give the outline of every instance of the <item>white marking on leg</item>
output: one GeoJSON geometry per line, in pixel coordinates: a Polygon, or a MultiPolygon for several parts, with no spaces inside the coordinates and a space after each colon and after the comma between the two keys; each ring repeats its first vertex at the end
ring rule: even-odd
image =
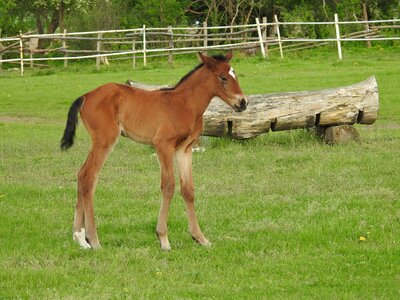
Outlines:
{"type": "Polygon", "coordinates": [[[86,241],[85,234],[85,229],[83,228],[81,228],[81,231],[77,231],[73,233],[73,240],[78,243],[81,247],[81,248],[86,249],[90,249],[91,247],[91,245],[86,241]]]}
{"type": "Polygon", "coordinates": [[[234,71],[232,67],[231,67],[229,71],[229,75],[232,76],[236,81],[236,76],[234,71]]]}

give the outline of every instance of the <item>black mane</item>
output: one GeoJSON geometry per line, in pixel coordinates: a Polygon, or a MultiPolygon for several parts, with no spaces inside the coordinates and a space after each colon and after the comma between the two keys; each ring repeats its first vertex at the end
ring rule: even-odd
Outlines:
{"type": "MultiPolygon", "coordinates": [[[[180,80],[175,86],[171,87],[161,88],[160,91],[167,91],[176,89],[177,87],[190,77],[193,73],[204,65],[204,63],[201,63],[198,65],[192,70],[180,79],[180,80]]],[[[226,57],[223,55],[215,55],[211,56],[213,59],[218,61],[225,62],[227,61],[226,57]]]]}

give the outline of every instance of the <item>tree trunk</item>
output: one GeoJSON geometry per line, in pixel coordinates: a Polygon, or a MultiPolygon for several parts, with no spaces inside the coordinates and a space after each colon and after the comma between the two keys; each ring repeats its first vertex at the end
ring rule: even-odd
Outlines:
{"type": "MultiPolygon", "coordinates": [[[[40,14],[38,13],[35,14],[35,19],[36,25],[38,32],[38,34],[44,34],[44,26],[43,21],[40,14]]],[[[46,45],[46,40],[44,39],[39,39],[38,42],[38,49],[44,49],[46,45]]]]}
{"type": "Polygon", "coordinates": [[[55,32],[59,25],[59,10],[54,10],[49,23],[48,26],[48,34],[53,34],[55,32]]]}
{"type": "MultiPolygon", "coordinates": [[[[35,19],[38,32],[38,34],[46,34],[44,33],[52,34],[55,32],[59,25],[60,19],[64,14],[64,12],[59,11],[64,8],[62,4],[59,9],[55,9],[50,17],[50,20],[47,19],[45,15],[44,15],[40,12],[36,12],[35,15],[35,19]],[[45,28],[47,22],[47,32],[45,32],[45,28]]],[[[38,44],[38,49],[44,49],[50,44],[50,40],[44,39],[39,39],[38,44]]],[[[62,18],[62,23],[63,21],[63,16],[62,18]]]]}
{"type": "MultiPolygon", "coordinates": [[[[367,4],[365,0],[364,2],[362,2],[363,19],[363,21],[368,21],[368,19],[367,4]]],[[[365,23],[364,26],[367,35],[368,32],[369,33],[370,30],[369,25],[368,23],[365,23]]],[[[369,49],[371,46],[371,41],[367,40],[369,41],[366,41],[366,45],[369,49]]]]}
{"type": "Polygon", "coordinates": [[[64,26],[65,7],[64,1],[62,1],[60,2],[59,13],[59,22],[60,32],[64,32],[65,27],[64,26]]]}

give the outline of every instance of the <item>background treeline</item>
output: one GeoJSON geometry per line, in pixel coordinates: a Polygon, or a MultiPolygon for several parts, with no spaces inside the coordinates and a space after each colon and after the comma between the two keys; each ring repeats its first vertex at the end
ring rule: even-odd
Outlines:
{"type": "MultiPolygon", "coordinates": [[[[181,25],[192,26],[206,22],[211,26],[218,25],[228,25],[254,23],[256,17],[261,18],[265,16],[272,22],[274,14],[278,15],[280,21],[332,21],[334,12],[338,14],[340,20],[385,19],[398,18],[400,13],[400,0],[387,0],[383,1],[373,0],[280,0],[132,0],[128,1],[120,0],[0,0],[0,28],[3,36],[10,36],[18,34],[20,30],[24,32],[50,33],[59,32],[66,28],[70,31],[80,31],[110,29],[119,29],[140,27],[144,24],[150,27],[161,27],[181,25]]],[[[330,32],[324,32],[323,27],[308,26],[292,34],[325,38],[330,32]]]]}

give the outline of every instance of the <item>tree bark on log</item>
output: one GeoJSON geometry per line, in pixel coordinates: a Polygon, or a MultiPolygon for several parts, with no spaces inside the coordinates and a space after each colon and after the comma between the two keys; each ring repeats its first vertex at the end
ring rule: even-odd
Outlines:
{"type": "MultiPolygon", "coordinates": [[[[204,115],[204,126],[203,135],[220,137],[229,134],[232,138],[239,139],[253,138],[270,130],[275,131],[322,126],[326,127],[345,124],[350,125],[357,123],[364,124],[371,124],[375,122],[379,107],[379,99],[376,78],[372,76],[366,80],[352,85],[322,90],[250,95],[247,96],[249,103],[247,110],[239,114],[219,99],[213,99],[204,115]]],[[[164,86],[152,86],[128,80],[126,84],[146,90],[156,90],[164,86]]]]}

